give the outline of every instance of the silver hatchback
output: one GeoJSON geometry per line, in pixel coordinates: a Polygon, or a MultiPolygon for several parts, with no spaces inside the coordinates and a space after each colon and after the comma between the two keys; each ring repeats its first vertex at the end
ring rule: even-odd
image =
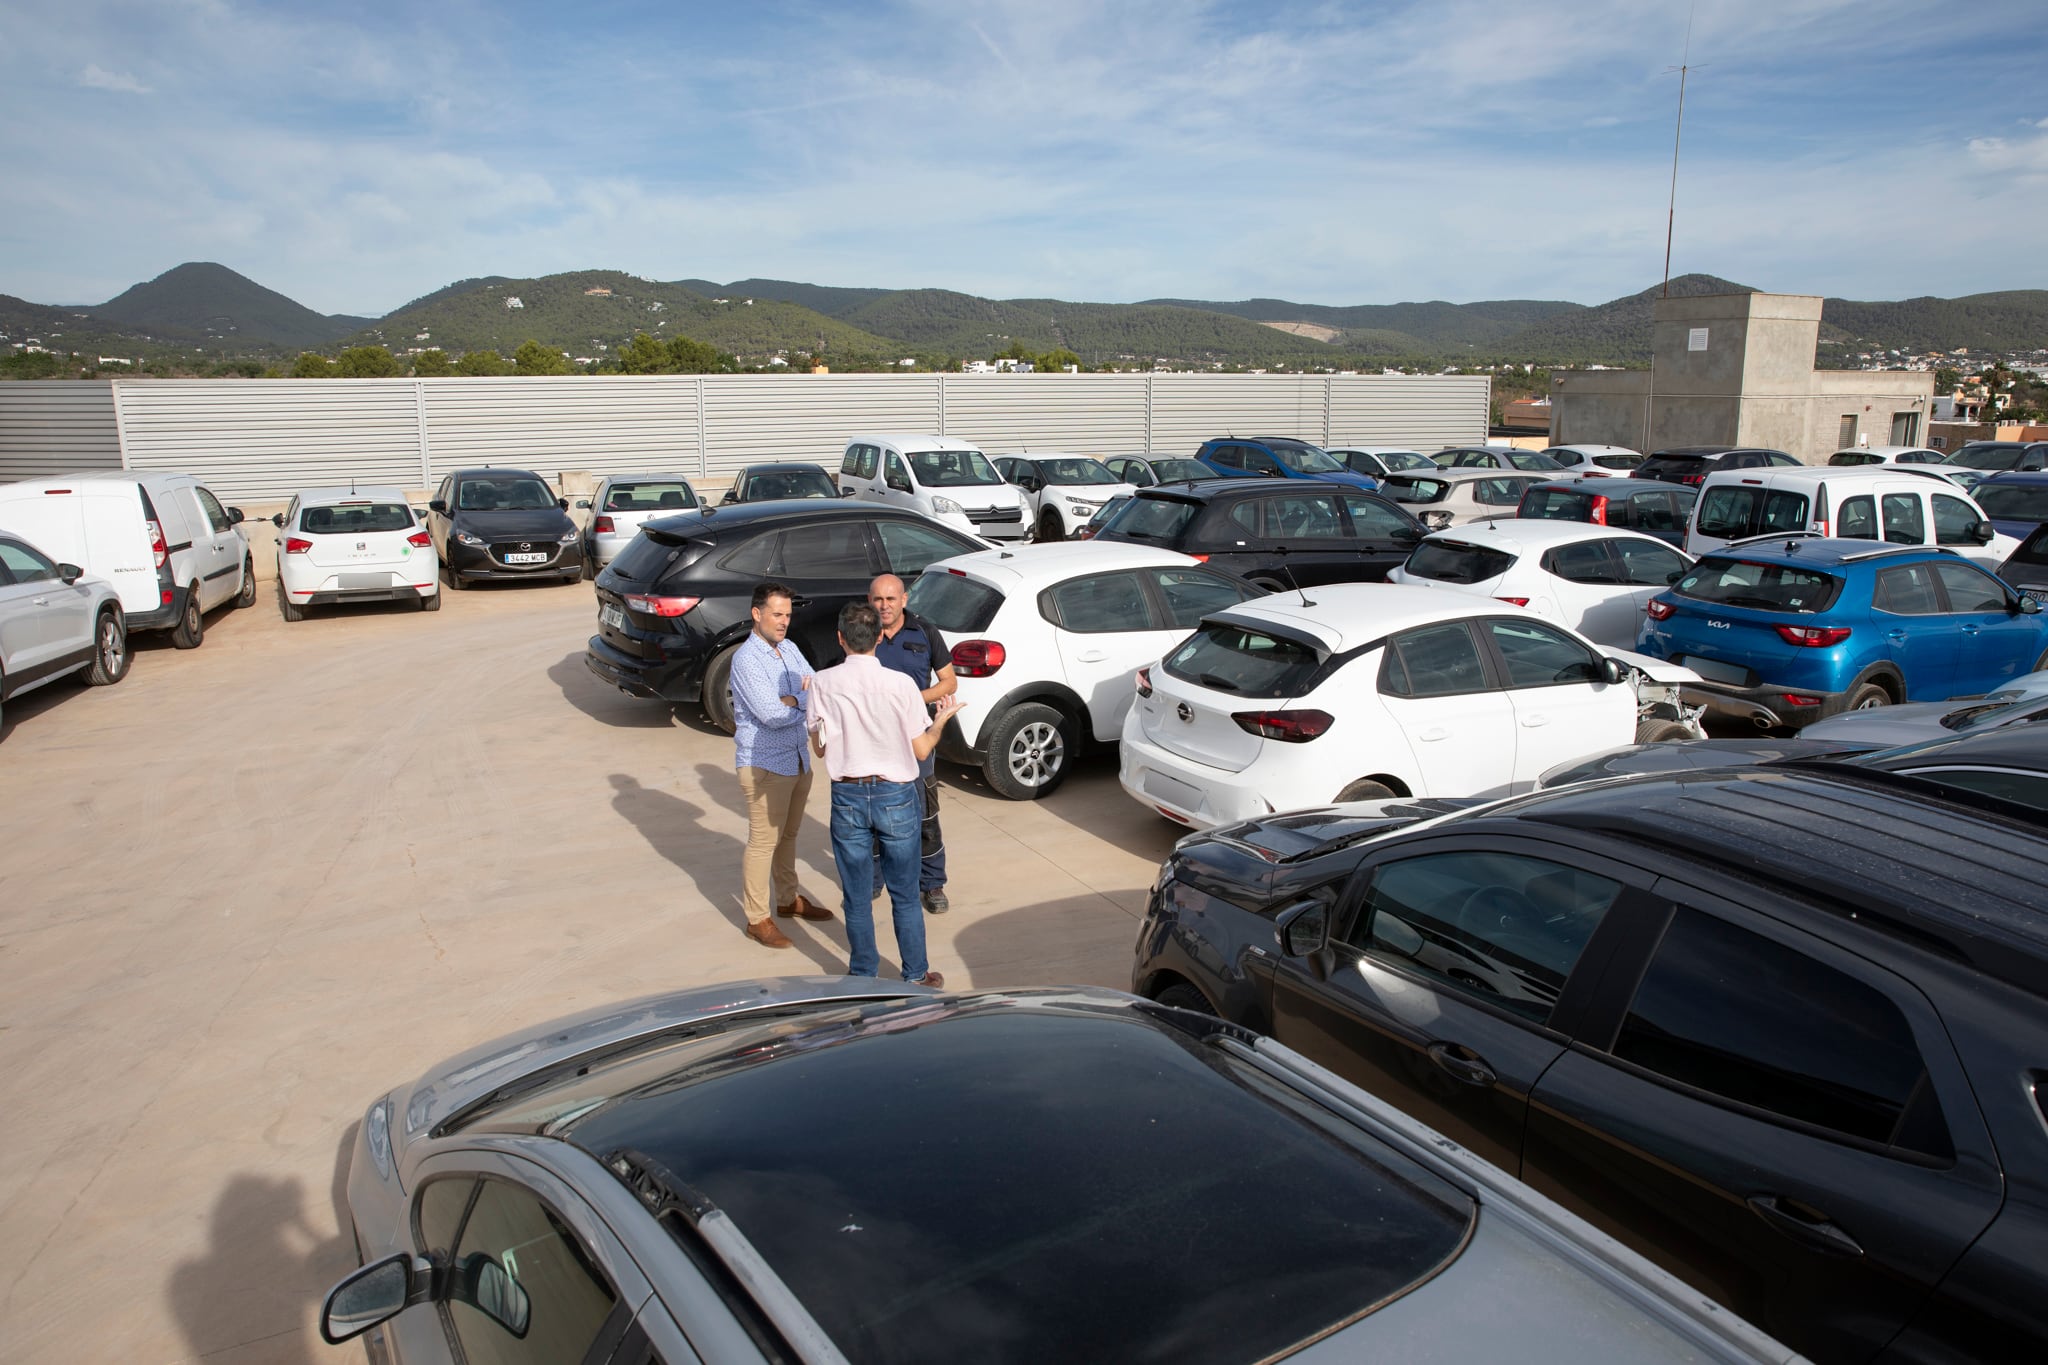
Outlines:
{"type": "Polygon", "coordinates": [[[703,505],[688,477],[678,473],[644,473],[606,477],[590,500],[578,506],[591,512],[582,534],[585,577],[593,578],[635,539],[643,522],[703,505]]]}

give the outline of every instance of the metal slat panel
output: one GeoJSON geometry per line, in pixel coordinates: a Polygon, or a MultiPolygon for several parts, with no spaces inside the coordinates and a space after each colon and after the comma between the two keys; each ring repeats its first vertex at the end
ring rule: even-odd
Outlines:
{"type": "Polygon", "coordinates": [[[25,381],[0,384],[0,483],[89,470],[119,469],[122,465],[111,381],[25,381]]]}
{"type": "Polygon", "coordinates": [[[707,480],[727,482],[742,465],[779,460],[815,462],[835,472],[849,440],[860,435],[940,432],[939,375],[734,375],[705,377],[707,480]]]}
{"type": "Polygon", "coordinates": [[[944,376],[947,435],[972,441],[989,454],[1013,454],[1028,451],[1063,451],[1104,455],[1141,452],[1145,449],[1145,392],[1143,375],[979,374],[944,376]]]}
{"type": "Polygon", "coordinates": [[[1489,427],[1491,382],[1486,375],[1396,376],[1339,376],[1334,379],[1331,406],[1330,445],[1403,445],[1428,453],[1446,446],[1484,441],[1489,427]]]}
{"type": "Polygon", "coordinates": [[[349,481],[416,487],[420,484],[419,436],[412,381],[400,380],[257,381],[237,380],[119,380],[122,431],[130,468],[172,470],[194,474],[222,498],[281,499],[305,487],[349,481]]]}
{"type": "Polygon", "coordinates": [[[555,480],[565,472],[695,472],[698,467],[698,381],[694,376],[565,376],[557,377],[452,378],[421,380],[432,482],[455,469],[485,465],[526,467],[555,480]]]}

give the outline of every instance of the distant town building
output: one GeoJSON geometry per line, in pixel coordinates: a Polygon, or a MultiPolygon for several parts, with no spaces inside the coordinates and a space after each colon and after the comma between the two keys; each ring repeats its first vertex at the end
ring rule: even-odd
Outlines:
{"type": "Polygon", "coordinates": [[[516,296],[507,296],[504,305],[507,309],[523,309],[524,305],[520,297],[516,296]]]}
{"type": "Polygon", "coordinates": [[[613,292],[609,287],[594,286],[584,289],[583,294],[588,297],[611,297],[613,292]]]}

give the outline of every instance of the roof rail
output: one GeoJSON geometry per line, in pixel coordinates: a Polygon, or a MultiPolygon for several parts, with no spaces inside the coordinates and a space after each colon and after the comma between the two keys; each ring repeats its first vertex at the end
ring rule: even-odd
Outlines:
{"type": "Polygon", "coordinates": [[[1720,548],[1726,549],[1772,541],[1805,538],[1826,538],[1824,533],[1810,530],[1788,531],[1746,537],[1728,542],[1720,548]]]}
{"type": "Polygon", "coordinates": [[[1912,553],[1928,553],[1945,554],[1958,557],[1957,552],[1947,547],[1927,544],[1887,544],[1880,547],[1843,556],[1840,562],[1851,563],[1897,554],[1912,553]]]}

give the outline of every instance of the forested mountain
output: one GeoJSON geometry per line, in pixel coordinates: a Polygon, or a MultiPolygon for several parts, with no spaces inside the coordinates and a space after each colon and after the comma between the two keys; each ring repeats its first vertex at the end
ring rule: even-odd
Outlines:
{"type": "Polygon", "coordinates": [[[1912,351],[1945,350],[1961,345],[1997,351],[2048,347],[2048,290],[2021,290],[1980,294],[1950,299],[1923,297],[1896,302],[1862,302],[1833,298],[1824,300],[1823,321],[1853,342],[1912,351]]]}
{"type": "Polygon", "coordinates": [[[701,280],[684,280],[674,282],[709,297],[766,299],[797,304],[830,317],[840,317],[866,303],[896,291],[886,289],[838,287],[755,278],[736,281],[723,285],[701,280]]]}
{"type": "Polygon", "coordinates": [[[90,310],[97,318],[128,333],[172,339],[203,341],[213,345],[242,341],[257,347],[314,347],[332,343],[361,327],[368,319],[321,315],[216,263],[185,263],[90,310]]]}
{"type": "Polygon", "coordinates": [[[1296,304],[1283,300],[1264,298],[1225,303],[1160,298],[1149,303],[1227,313],[1262,323],[1309,323],[1343,332],[1412,338],[1423,348],[1436,347],[1451,351],[1484,346],[1542,322],[1588,310],[1585,305],[1561,301],[1507,300],[1459,305],[1441,301],[1341,307],[1296,304]]]}

